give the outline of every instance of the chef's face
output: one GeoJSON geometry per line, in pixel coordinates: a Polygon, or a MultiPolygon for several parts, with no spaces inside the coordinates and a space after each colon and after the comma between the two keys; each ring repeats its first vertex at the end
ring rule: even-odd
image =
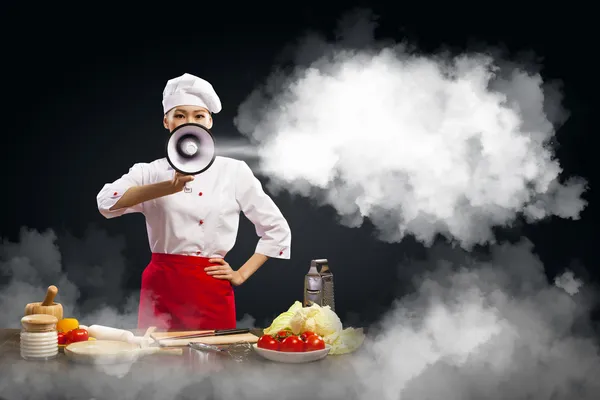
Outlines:
{"type": "Polygon", "coordinates": [[[194,123],[202,125],[208,129],[212,129],[213,121],[209,111],[202,107],[194,106],[177,106],[165,115],[163,121],[164,127],[171,132],[180,125],[187,123],[194,123]]]}

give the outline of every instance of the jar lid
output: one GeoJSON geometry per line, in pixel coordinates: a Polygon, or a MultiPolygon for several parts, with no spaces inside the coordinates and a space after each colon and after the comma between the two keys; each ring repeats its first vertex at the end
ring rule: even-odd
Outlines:
{"type": "Polygon", "coordinates": [[[58,320],[56,316],[45,314],[32,314],[26,316],[21,319],[21,323],[24,329],[31,332],[43,332],[48,331],[55,330],[58,320]]]}

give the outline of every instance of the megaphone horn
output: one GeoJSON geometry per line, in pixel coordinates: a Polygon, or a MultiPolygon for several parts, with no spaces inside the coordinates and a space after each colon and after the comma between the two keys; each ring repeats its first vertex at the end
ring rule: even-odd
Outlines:
{"type": "Polygon", "coordinates": [[[209,129],[199,124],[191,123],[187,123],[179,126],[172,131],[166,146],[166,158],[170,165],[177,171],[183,174],[190,175],[195,175],[206,171],[213,163],[216,157],[214,138],[209,129]]]}

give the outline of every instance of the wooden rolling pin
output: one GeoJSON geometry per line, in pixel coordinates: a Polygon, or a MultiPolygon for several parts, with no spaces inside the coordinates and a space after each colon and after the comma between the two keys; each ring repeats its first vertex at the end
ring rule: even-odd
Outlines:
{"type": "Polygon", "coordinates": [[[58,292],[58,288],[54,285],[50,285],[47,290],[46,296],[43,302],[39,302],[31,303],[27,304],[25,308],[25,316],[29,315],[38,314],[43,314],[55,316],[58,320],[63,319],[63,306],[59,303],[55,303],[54,299],[58,292]]]}

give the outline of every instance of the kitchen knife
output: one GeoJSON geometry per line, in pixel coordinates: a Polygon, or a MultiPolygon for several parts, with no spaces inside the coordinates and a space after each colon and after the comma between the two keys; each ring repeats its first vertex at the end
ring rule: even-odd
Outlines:
{"type": "Polygon", "coordinates": [[[187,339],[214,336],[228,335],[235,334],[241,334],[250,332],[250,329],[244,328],[238,329],[213,330],[212,330],[201,333],[188,335],[177,336],[171,337],[166,337],[156,340],[159,342],[163,340],[187,339]]]}

